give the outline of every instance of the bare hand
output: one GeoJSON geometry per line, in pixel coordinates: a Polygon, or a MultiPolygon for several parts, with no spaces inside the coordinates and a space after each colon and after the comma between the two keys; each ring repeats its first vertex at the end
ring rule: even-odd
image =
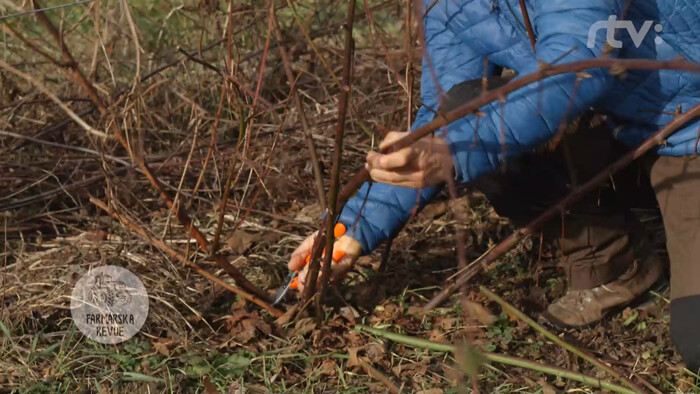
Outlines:
{"type": "MultiPolygon", "coordinates": [[[[332,264],[332,273],[331,280],[336,281],[340,279],[351,269],[358,258],[361,254],[362,248],[360,243],[346,234],[336,239],[333,250],[333,256],[343,255],[338,260],[332,264]]],[[[298,277],[298,287],[299,293],[303,291],[308,271],[309,264],[304,261],[311,252],[317,231],[304,240],[293,253],[288,264],[288,268],[293,271],[300,270],[298,277]]],[[[319,276],[319,282],[321,278],[322,267],[319,276]]]]}
{"type": "MultiPolygon", "coordinates": [[[[433,186],[445,182],[454,176],[454,165],[452,156],[446,143],[439,136],[428,136],[418,141],[410,146],[388,154],[373,152],[368,153],[365,166],[369,172],[371,177],[375,181],[400,186],[416,188],[423,188],[433,186]]],[[[409,132],[401,132],[393,131],[388,133],[380,145],[380,149],[406,136],[409,132]]]]}

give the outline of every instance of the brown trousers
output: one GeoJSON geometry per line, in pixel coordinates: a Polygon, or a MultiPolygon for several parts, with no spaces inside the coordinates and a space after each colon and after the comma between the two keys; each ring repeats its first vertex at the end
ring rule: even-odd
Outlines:
{"type": "MultiPolygon", "coordinates": [[[[611,181],[581,199],[557,220],[553,220],[542,229],[544,237],[554,242],[561,253],[559,265],[564,269],[571,289],[587,289],[613,281],[626,271],[634,259],[635,248],[643,246],[641,226],[630,210],[631,207],[655,207],[658,201],[665,225],[672,277],[672,298],[700,294],[700,197],[700,157],[670,157],[648,156],[611,177],[611,181]]],[[[592,114],[586,114],[576,121],[556,144],[521,156],[506,163],[503,171],[483,177],[474,183],[487,197],[499,215],[510,218],[517,226],[523,226],[570,192],[574,185],[583,183],[600,172],[624,154],[628,149],[616,141],[604,121],[592,114]]],[[[481,80],[474,80],[452,87],[441,109],[447,111],[479,95],[481,91],[481,80]]],[[[494,77],[488,81],[491,88],[503,85],[509,78],[494,77]]]]}
{"type": "MultiPolygon", "coordinates": [[[[659,157],[653,164],[651,168],[651,183],[654,189],[663,218],[666,236],[666,244],[670,259],[671,285],[671,300],[700,295],[700,155],[682,157],[659,157]]],[[[700,315],[700,309],[695,313],[700,315]]]]}
{"type": "MultiPolygon", "coordinates": [[[[611,181],[583,198],[571,207],[560,219],[551,221],[543,230],[544,236],[557,245],[561,253],[559,265],[564,269],[571,289],[583,289],[595,287],[616,280],[634,260],[634,249],[644,246],[640,224],[631,212],[630,207],[653,207],[658,203],[663,219],[666,236],[666,244],[671,263],[671,299],[700,295],[700,156],[674,157],[650,155],[620,173],[611,176],[611,181]]],[[[513,219],[520,227],[570,192],[573,177],[581,183],[600,172],[625,152],[604,125],[580,130],[567,136],[554,151],[528,154],[507,167],[506,172],[488,176],[476,183],[489,199],[498,213],[513,219]]]]}
{"type": "MultiPolygon", "coordinates": [[[[559,254],[559,266],[564,269],[570,289],[587,289],[613,281],[625,272],[634,259],[633,250],[641,241],[640,225],[630,211],[630,205],[623,195],[634,195],[629,189],[644,189],[643,185],[636,186],[632,169],[611,177],[611,181],[585,196],[567,209],[560,218],[550,221],[542,230],[545,238],[559,254]]],[[[590,128],[591,117],[587,116],[578,123],[586,126],[565,135],[555,147],[549,146],[537,152],[529,153],[507,163],[505,171],[489,175],[476,182],[476,187],[484,192],[499,215],[511,218],[517,226],[523,226],[570,192],[573,186],[584,182],[597,174],[624,153],[624,149],[615,141],[607,127],[601,123],[590,128]]],[[[646,181],[646,191],[651,194],[651,188],[646,181]]],[[[652,195],[646,199],[654,200],[652,195]]]]}

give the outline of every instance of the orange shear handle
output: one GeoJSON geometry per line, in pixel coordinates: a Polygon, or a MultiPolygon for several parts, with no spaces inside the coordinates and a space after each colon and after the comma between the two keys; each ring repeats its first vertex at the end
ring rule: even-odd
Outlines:
{"type": "MultiPolygon", "coordinates": [[[[341,223],[337,223],[334,228],[334,234],[335,238],[339,238],[346,233],[346,226],[341,223]]],[[[346,254],[346,252],[341,250],[334,250],[332,258],[335,263],[339,262],[346,254]]],[[[294,289],[298,289],[298,276],[295,276],[290,285],[290,288],[294,289]]],[[[310,252],[306,257],[304,267],[309,263],[311,258],[310,252]]],[[[323,254],[324,256],[326,251],[324,247],[323,254]]],[[[297,275],[299,272],[297,269],[297,275]]]]}

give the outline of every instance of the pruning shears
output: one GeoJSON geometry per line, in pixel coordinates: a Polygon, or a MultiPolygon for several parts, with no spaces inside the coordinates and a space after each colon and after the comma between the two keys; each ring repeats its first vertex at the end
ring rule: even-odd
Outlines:
{"type": "MultiPolygon", "coordinates": [[[[299,270],[290,272],[285,280],[285,285],[278,290],[274,298],[272,305],[275,305],[282,301],[287,293],[291,289],[298,289],[298,278],[299,270]]],[[[334,234],[335,238],[339,238],[346,233],[346,226],[341,223],[337,223],[334,228],[334,234]]],[[[332,258],[333,262],[339,262],[346,254],[346,252],[342,250],[334,250],[332,258]]],[[[304,267],[311,261],[311,253],[309,253],[304,260],[304,267]]],[[[324,256],[326,251],[324,247],[323,254],[324,256]]]]}

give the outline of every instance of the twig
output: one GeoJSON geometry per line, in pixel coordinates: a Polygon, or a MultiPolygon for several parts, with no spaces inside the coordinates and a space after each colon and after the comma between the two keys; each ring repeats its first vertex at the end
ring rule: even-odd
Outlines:
{"type": "Polygon", "coordinates": [[[135,58],[136,61],[135,68],[134,82],[132,88],[132,92],[138,87],[140,78],[141,66],[141,61],[140,52],[141,48],[139,42],[138,35],[129,8],[129,6],[126,0],[121,0],[122,11],[125,16],[128,23],[134,44],[135,58]]]}
{"type": "Polygon", "coordinates": [[[0,67],[16,75],[30,83],[59,106],[72,120],[89,133],[101,138],[107,138],[107,134],[94,128],[89,125],[56,96],[41,83],[29,75],[24,73],[10,65],[0,60],[0,67]]]}
{"type": "MultiPolygon", "coordinates": [[[[211,254],[213,255],[218,252],[220,238],[223,227],[224,216],[233,178],[233,173],[239,156],[235,155],[231,160],[224,187],[222,197],[219,208],[219,214],[212,243],[211,254]]],[[[227,42],[226,46],[227,50],[227,54],[225,66],[231,73],[231,63],[232,59],[231,55],[232,37],[233,13],[233,1],[229,0],[227,26],[227,42]]],[[[238,123],[240,124],[238,142],[236,146],[236,155],[238,153],[241,142],[242,134],[246,131],[242,119],[238,123]]],[[[228,76],[227,72],[221,74],[228,76]]],[[[243,117],[242,108],[240,116],[243,117]]],[[[189,54],[185,54],[189,57],[189,54]]],[[[225,91],[226,89],[221,88],[225,91]]]]}
{"type": "Polygon", "coordinates": [[[48,146],[63,149],[75,151],[92,155],[99,157],[103,157],[108,160],[127,166],[131,166],[131,163],[118,157],[100,152],[79,146],[67,145],[53,142],[4,130],[0,130],[0,135],[21,139],[48,146]]]}
{"type": "MultiPolygon", "coordinates": [[[[206,253],[210,252],[211,246],[204,236],[198,229],[185,210],[178,203],[176,207],[174,202],[164,190],[161,183],[155,176],[141,155],[134,155],[130,149],[128,142],[121,131],[117,127],[116,123],[112,123],[116,138],[120,143],[129,153],[138,166],[169,209],[173,209],[179,221],[197,242],[202,250],[206,253]]],[[[239,286],[252,293],[264,300],[268,300],[269,296],[246,279],[244,275],[230,263],[227,259],[220,255],[213,256],[218,265],[229,275],[234,279],[239,286]]]]}
{"type": "Polygon", "coordinates": [[[291,0],[286,0],[287,3],[298,26],[300,30],[304,36],[307,42],[321,62],[323,66],[329,73],[332,78],[336,84],[342,88],[342,84],[324,58],[316,46],[313,42],[313,38],[309,34],[306,29],[297,12],[296,9],[291,0]]]}
{"type": "Polygon", "coordinates": [[[287,78],[290,85],[290,90],[299,116],[302,129],[306,140],[314,175],[316,189],[319,202],[323,211],[327,209],[326,199],[319,159],[313,140],[313,135],[309,128],[303,104],[301,98],[297,92],[294,75],[290,63],[289,57],[283,43],[281,31],[275,9],[273,5],[270,9],[275,34],[278,42],[278,46],[287,78]]]}
{"type": "Polygon", "coordinates": [[[397,394],[400,392],[400,387],[395,383],[387,376],[375,368],[364,360],[359,360],[360,365],[368,374],[368,375],[381,383],[386,386],[389,392],[397,394]]]}
{"type": "Polygon", "coordinates": [[[267,310],[276,317],[282,316],[283,312],[257,297],[241,289],[232,286],[228,284],[192,262],[179,252],[169,246],[159,239],[150,235],[141,227],[126,217],[119,214],[110,208],[101,200],[91,197],[90,201],[95,205],[106,212],[119,221],[125,226],[165,253],[190,267],[203,276],[230,291],[267,310]]]}
{"type": "Polygon", "coordinates": [[[192,193],[193,198],[187,203],[187,209],[191,208],[194,202],[194,198],[197,194],[213,152],[216,146],[216,140],[218,127],[228,87],[226,80],[224,80],[222,84],[219,101],[215,117],[214,123],[212,124],[211,131],[210,143],[206,153],[204,161],[197,180],[194,186],[192,193]]]}
{"type": "Polygon", "coordinates": [[[558,202],[522,228],[513,233],[495,247],[484,257],[481,265],[474,265],[474,269],[462,273],[455,282],[449,284],[423,307],[427,310],[432,309],[444,301],[462,285],[479,272],[482,267],[503,255],[528,236],[535,233],[548,221],[560,213],[566,208],[599,185],[608,180],[610,175],[615,173],[625,167],[636,159],[663,142],[667,137],[700,114],[700,104],[697,104],[687,112],[679,115],[649,138],[637,148],[616,161],[607,168],[583,184],[573,189],[570,194],[558,202]]]}
{"type": "Polygon", "coordinates": [[[3,30],[9,31],[12,35],[26,45],[35,52],[48,60],[59,67],[64,67],[67,65],[59,61],[35,44],[30,40],[26,39],[21,33],[17,31],[9,24],[3,24],[3,30]]]}
{"type": "MultiPolygon", "coordinates": [[[[104,180],[106,178],[101,174],[96,176],[72,183],[72,184],[63,186],[63,185],[42,193],[33,195],[19,200],[11,202],[5,205],[0,206],[0,212],[14,210],[29,205],[36,202],[47,200],[57,195],[80,188],[84,188],[90,185],[104,180]]],[[[132,167],[122,167],[112,171],[117,174],[125,172],[132,167]]]]}
{"type": "MultiPolygon", "coordinates": [[[[512,366],[536,371],[555,376],[559,378],[564,378],[580,382],[592,387],[605,389],[624,394],[636,394],[638,392],[605,380],[603,380],[576,372],[546,365],[519,358],[488,352],[480,352],[486,360],[512,366]]],[[[435,351],[454,353],[457,351],[457,347],[453,345],[433,342],[419,338],[412,337],[383,330],[363,325],[356,325],[355,330],[359,332],[367,332],[391,341],[413,347],[427,349],[435,351]]]]}
{"type": "MultiPolygon", "coordinates": [[[[162,72],[180,63],[183,59],[179,59],[167,63],[155,69],[141,78],[139,83],[142,83],[158,75],[162,72]]],[[[65,127],[73,121],[73,118],[69,117],[59,122],[45,128],[36,134],[35,137],[36,137],[59,130],[65,127]]],[[[133,90],[134,85],[123,89],[113,95],[113,99],[117,99],[124,94],[133,90]]],[[[78,116],[82,118],[91,114],[95,111],[96,107],[94,105],[79,113],[78,116]]],[[[214,48],[223,42],[223,40],[218,40],[202,48],[202,52],[210,50],[214,48]]],[[[188,53],[191,54],[197,54],[196,50],[188,53]]],[[[246,28],[238,30],[241,31],[246,28]]]]}
{"type": "MultiPolygon", "coordinates": [[[[340,187],[340,169],[342,161],[343,143],[347,111],[351,89],[351,78],[354,47],[352,32],[354,20],[356,0],[350,0],[348,8],[347,18],[345,26],[344,59],[342,80],[338,108],[338,119],[335,134],[334,154],[326,213],[326,232],[325,247],[326,253],[324,257],[321,287],[321,296],[317,301],[317,311],[320,311],[320,305],[323,300],[325,291],[328,286],[332,270],[332,257],[335,240],[333,228],[335,224],[339,209],[337,198],[340,187]]],[[[304,299],[309,300],[315,294],[320,261],[314,258],[309,266],[308,275],[304,292],[304,299]]],[[[320,235],[316,237],[315,244],[321,239],[320,235]]]]}
{"type": "MultiPolygon", "coordinates": [[[[175,195],[174,200],[177,204],[181,199],[180,197],[187,172],[189,168],[195,148],[199,133],[199,128],[200,122],[198,118],[200,116],[196,113],[197,107],[193,105],[192,108],[192,114],[195,118],[194,132],[192,141],[189,152],[185,161],[175,195]]],[[[164,239],[170,226],[170,220],[174,211],[170,209],[164,226],[163,227],[163,232],[160,239],[164,239]]],[[[216,241],[213,241],[214,247],[216,246],[216,241]]]]}
{"type": "MultiPolygon", "coordinates": [[[[85,77],[74,58],[68,49],[59,31],[43,12],[43,11],[36,13],[37,18],[42,22],[59,46],[64,60],[72,71],[76,82],[84,89],[99,111],[102,115],[106,115],[106,108],[97,93],[94,87],[85,77]]],[[[36,10],[41,9],[42,8],[38,0],[33,0],[33,4],[36,10]]]]}
{"type": "Polygon", "coordinates": [[[525,4],[525,0],[519,0],[519,4],[522,13],[527,33],[529,39],[534,52],[536,53],[536,40],[532,25],[530,20],[529,15],[527,8],[525,4]]]}
{"type": "MultiPolygon", "coordinates": [[[[252,97],[255,97],[255,93],[246,86],[223,70],[218,68],[210,63],[207,62],[202,59],[188,53],[181,48],[178,48],[178,52],[182,53],[184,55],[190,60],[203,66],[208,69],[213,71],[220,75],[223,78],[231,82],[246,93],[252,97]]],[[[262,105],[270,109],[275,108],[270,102],[261,97],[258,98],[262,105]]],[[[276,115],[273,111],[273,116],[276,115]]]]}
{"type": "Polygon", "coordinates": [[[480,290],[486,297],[499,304],[507,313],[520,319],[542,335],[553,342],[579,357],[587,361],[599,369],[606,372],[619,380],[629,387],[640,392],[643,390],[628,379],[624,377],[610,367],[604,364],[592,356],[565,341],[552,333],[519,310],[505,300],[500,297],[483,286],[480,286],[480,290]]]}

